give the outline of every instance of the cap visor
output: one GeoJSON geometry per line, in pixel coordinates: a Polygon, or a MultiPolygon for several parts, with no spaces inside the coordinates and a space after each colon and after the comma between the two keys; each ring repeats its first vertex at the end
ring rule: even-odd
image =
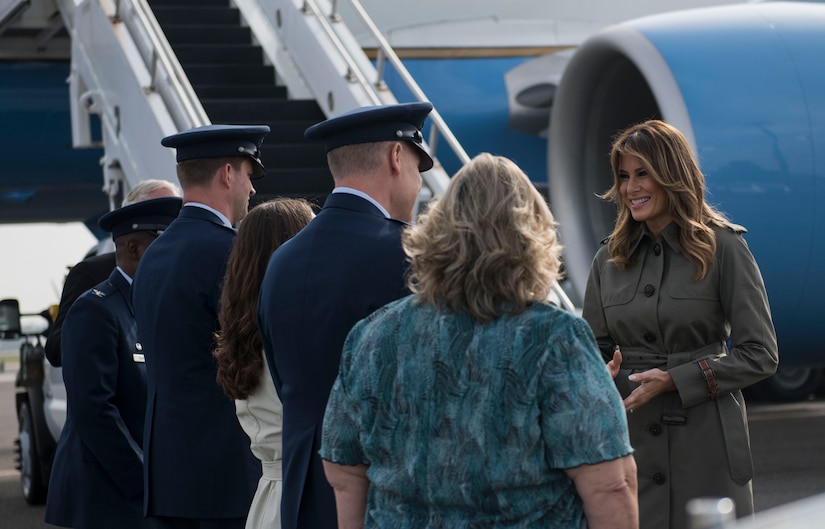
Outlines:
{"type": "Polygon", "coordinates": [[[419,150],[419,164],[418,168],[419,172],[425,172],[429,170],[434,166],[434,162],[432,158],[428,152],[420,145],[414,142],[410,142],[419,150]]]}

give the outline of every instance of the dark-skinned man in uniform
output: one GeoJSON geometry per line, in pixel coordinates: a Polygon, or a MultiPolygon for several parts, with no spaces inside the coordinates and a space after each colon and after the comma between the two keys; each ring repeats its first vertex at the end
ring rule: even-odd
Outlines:
{"type": "Polygon", "coordinates": [[[168,197],[142,201],[110,212],[99,219],[100,228],[111,232],[115,245],[115,266],[107,279],[79,296],[68,312],[62,334],[63,375],[67,393],[67,418],[57,446],[49,487],[45,517],[48,523],[78,529],[145,529],[153,527],[143,515],[143,435],[146,395],[146,378],[141,345],[136,337],[136,326],[130,299],[131,283],[139,262],[146,249],[176,217],[181,207],[181,198],[168,197]]]}

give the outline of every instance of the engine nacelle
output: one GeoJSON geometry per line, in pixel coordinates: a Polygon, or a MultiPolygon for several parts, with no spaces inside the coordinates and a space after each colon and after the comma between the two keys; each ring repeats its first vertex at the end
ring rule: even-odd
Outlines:
{"type": "Polygon", "coordinates": [[[628,125],[652,118],[664,119],[684,132],[698,156],[707,182],[707,200],[750,231],[745,236],[765,279],[779,341],[781,360],[784,364],[825,364],[819,332],[825,312],[825,281],[820,272],[825,256],[825,64],[821,58],[825,48],[825,5],[804,3],[762,3],[690,10],[643,18],[606,29],[585,42],[570,60],[557,92],[552,115],[548,147],[550,199],[566,249],[566,271],[579,302],[582,298],[590,265],[601,240],[611,232],[615,217],[614,207],[594,197],[611,187],[612,178],[608,156],[612,138],[628,125]]]}

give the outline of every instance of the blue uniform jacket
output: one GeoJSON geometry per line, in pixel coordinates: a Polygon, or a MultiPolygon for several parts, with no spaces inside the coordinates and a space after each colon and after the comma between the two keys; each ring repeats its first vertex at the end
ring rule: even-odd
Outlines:
{"type": "Polygon", "coordinates": [[[234,239],[235,231],[223,225],[213,213],[199,207],[183,206],[179,216],[143,255],[134,282],[132,295],[140,340],[146,357],[148,392],[145,433],[145,459],[146,511],[148,515],[201,519],[245,518],[261,474],[260,462],[252,455],[248,440],[236,418],[234,401],[228,398],[217,385],[213,334],[217,330],[218,305],[226,264],[234,239]]]}
{"type": "Polygon", "coordinates": [[[106,253],[89,257],[75,264],[69,271],[65,279],[58,310],[54,323],[49,331],[48,338],[44,347],[45,354],[49,362],[56,367],[60,367],[62,362],[60,350],[62,326],[70,307],[79,296],[107,278],[116,265],[114,252],[106,253]]]}
{"type": "Polygon", "coordinates": [[[354,324],[378,308],[409,293],[405,285],[406,258],[401,246],[401,235],[405,223],[385,218],[369,201],[351,194],[333,193],[327,200],[322,210],[312,222],[273,254],[266,272],[259,299],[258,318],[267,360],[284,409],[282,529],[334,529],[337,525],[333,492],[326,480],[319,455],[323,416],[330,391],[337,374],[343,342],[354,324]]]}
{"type": "Polygon", "coordinates": [[[143,456],[142,445],[146,392],[145,370],[140,347],[137,342],[134,316],[129,301],[129,283],[116,268],[107,280],[87,291],[74,302],[66,317],[62,333],[63,375],[67,392],[67,417],[57,448],[50,480],[45,519],[47,523],[77,528],[145,528],[148,524],[142,513],[143,481],[143,456]]]}

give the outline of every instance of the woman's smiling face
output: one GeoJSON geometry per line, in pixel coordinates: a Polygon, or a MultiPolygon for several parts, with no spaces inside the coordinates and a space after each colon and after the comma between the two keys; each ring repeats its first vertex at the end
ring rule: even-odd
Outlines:
{"type": "Polygon", "coordinates": [[[672,219],[666,204],[666,195],[664,190],[644,168],[639,157],[629,155],[621,155],[619,166],[619,189],[622,200],[629,209],[634,220],[646,223],[649,231],[658,238],[662,230],[672,219]]]}

